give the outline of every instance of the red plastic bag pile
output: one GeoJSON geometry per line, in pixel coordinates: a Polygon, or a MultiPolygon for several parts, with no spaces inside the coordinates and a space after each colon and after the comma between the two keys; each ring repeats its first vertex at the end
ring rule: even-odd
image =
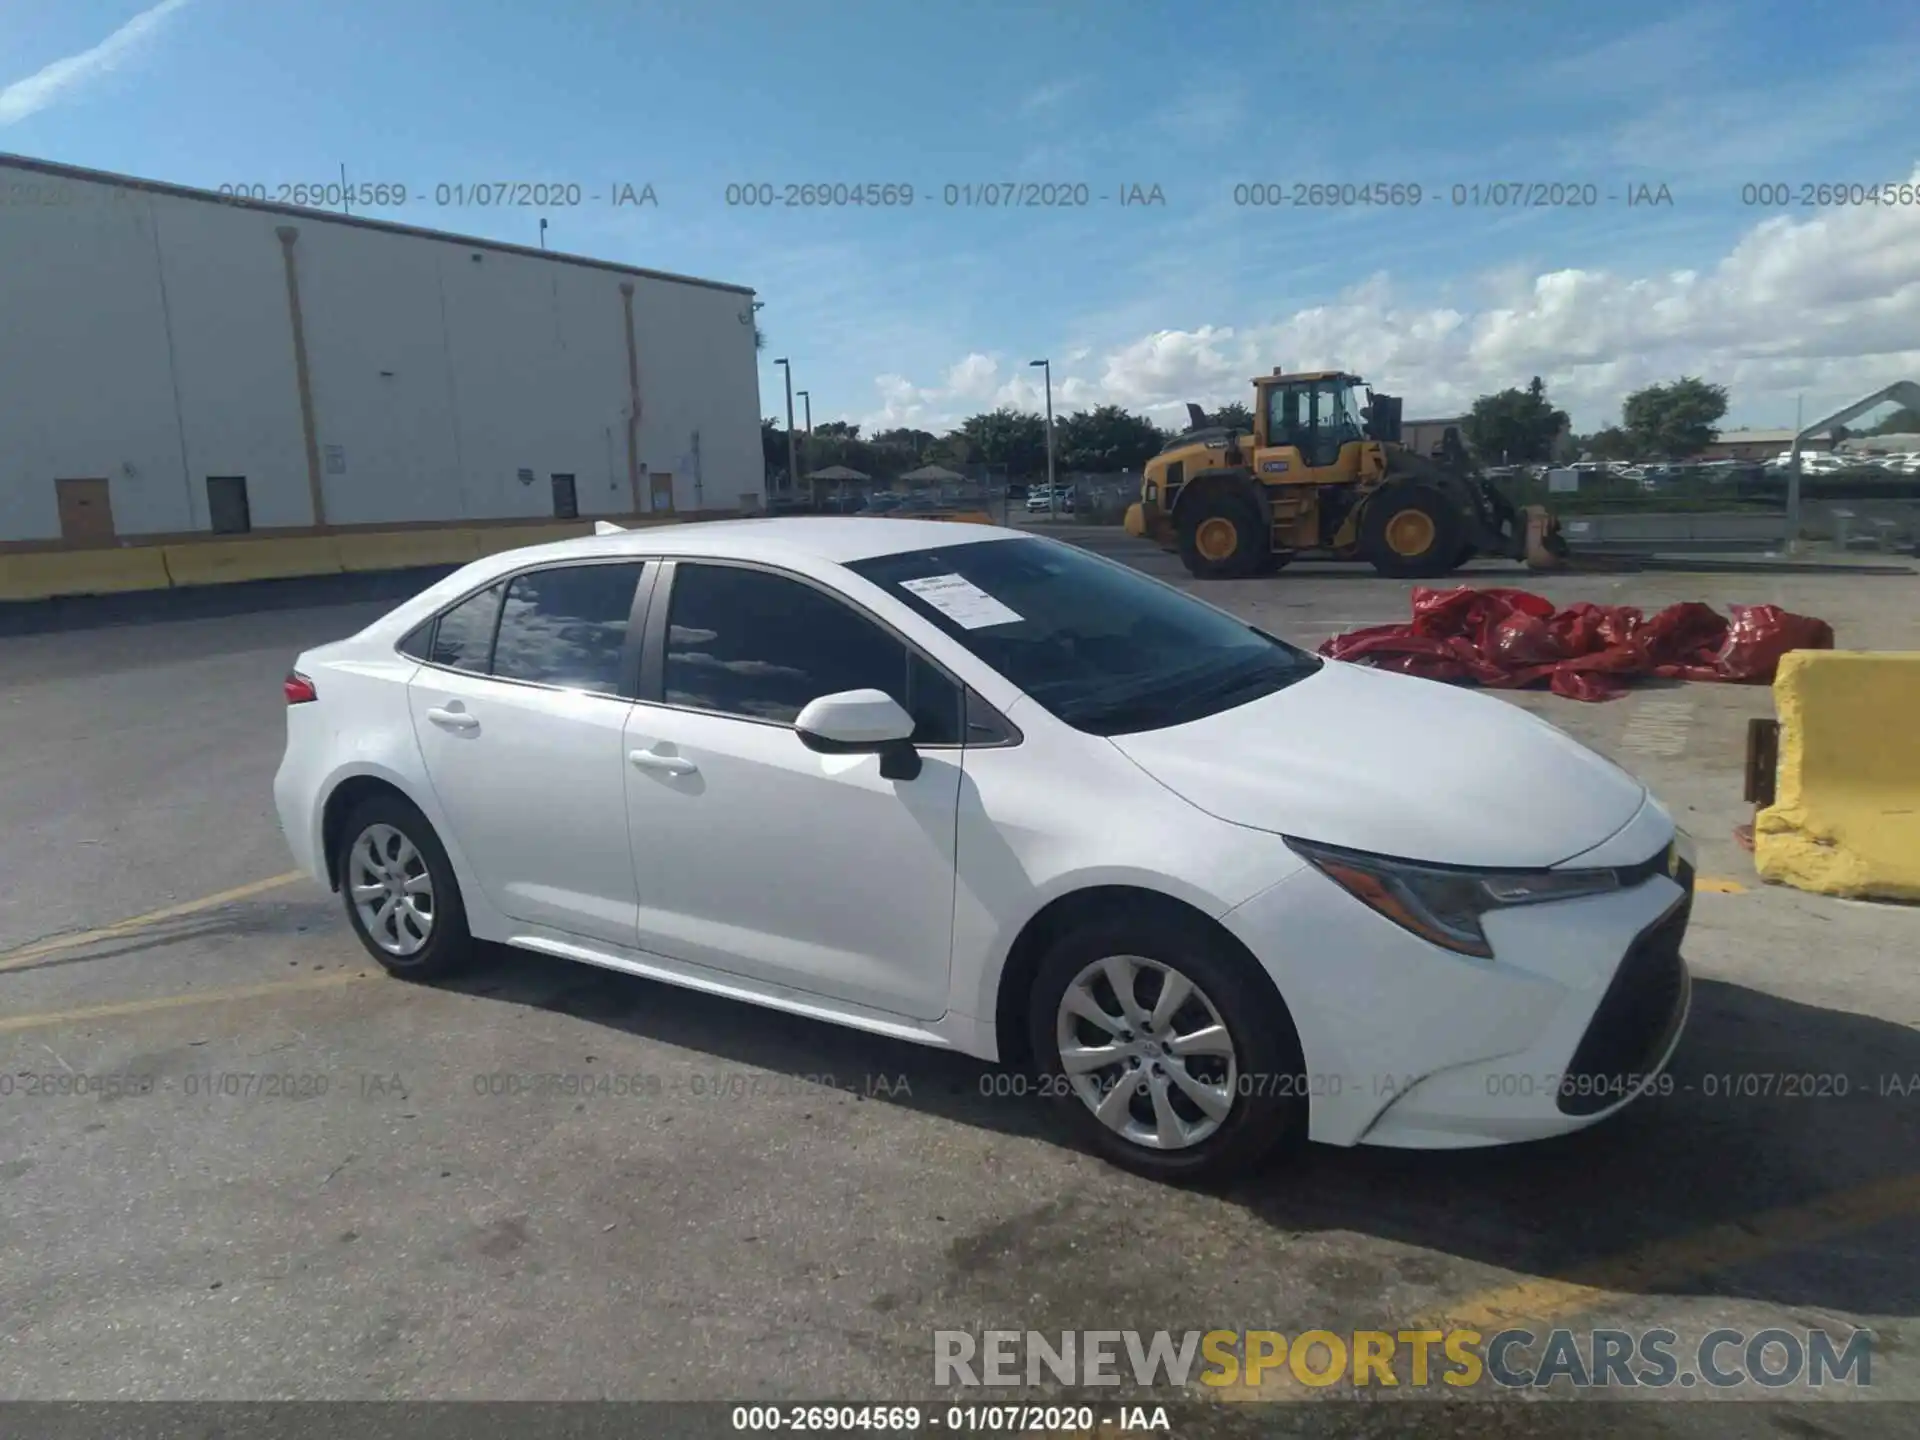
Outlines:
{"type": "Polygon", "coordinates": [[[1771,605],[1729,606],[1731,620],[1701,602],[1676,603],[1648,617],[1636,607],[1579,603],[1559,612],[1546,598],[1516,589],[1463,587],[1447,590],[1417,588],[1412,595],[1412,623],[1364,628],[1331,638],[1318,648],[1321,655],[1430,679],[1472,682],[1490,688],[1522,688],[1547,679],[1554,694],[1583,701],[1602,701],[1624,693],[1631,677],[1644,676],[1738,683],[1771,683],[1780,657],[1792,649],[1832,649],[1835,637],[1828,623],[1771,605]]]}

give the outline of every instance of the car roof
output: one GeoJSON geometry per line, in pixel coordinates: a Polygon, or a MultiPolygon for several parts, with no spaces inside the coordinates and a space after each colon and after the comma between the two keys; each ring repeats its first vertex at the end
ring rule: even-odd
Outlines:
{"type": "Polygon", "coordinates": [[[808,558],[842,564],[887,555],[1000,539],[1033,537],[1011,528],[946,520],[855,516],[760,517],[647,526],[601,535],[585,536],[509,552],[493,557],[520,564],[537,553],[542,560],[653,555],[666,557],[703,556],[744,559],[808,558]]]}
{"type": "Polygon", "coordinates": [[[626,557],[703,557],[780,562],[804,571],[812,563],[845,564],[879,556],[1014,538],[1044,545],[1047,539],[1006,527],[942,520],[897,519],[886,516],[793,516],[751,518],[656,525],[580,537],[499,552],[471,563],[420,592],[359,633],[374,640],[403,633],[461,595],[528,566],[580,560],[616,560],[626,557]]]}

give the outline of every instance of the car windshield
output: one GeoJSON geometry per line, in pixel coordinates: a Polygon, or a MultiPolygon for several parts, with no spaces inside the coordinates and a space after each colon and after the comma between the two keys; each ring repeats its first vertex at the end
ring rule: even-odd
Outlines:
{"type": "Polygon", "coordinates": [[[903,601],[1064,722],[1086,733],[1110,736],[1180,725],[1258,699],[1317,671],[1322,661],[1189,596],[1113,561],[1063,543],[1023,536],[888,555],[852,563],[849,568],[903,601]]]}

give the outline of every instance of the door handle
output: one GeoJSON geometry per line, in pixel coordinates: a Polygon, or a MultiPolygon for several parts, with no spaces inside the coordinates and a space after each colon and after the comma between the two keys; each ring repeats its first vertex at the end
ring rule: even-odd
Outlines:
{"type": "Polygon", "coordinates": [[[479,728],[479,722],[477,718],[465,712],[436,707],[426,710],[427,719],[446,728],[458,730],[473,730],[479,728]]]}
{"type": "Polygon", "coordinates": [[[629,760],[636,768],[674,775],[685,775],[695,773],[698,767],[693,761],[676,755],[664,755],[648,750],[634,750],[629,753],[629,760]]]}

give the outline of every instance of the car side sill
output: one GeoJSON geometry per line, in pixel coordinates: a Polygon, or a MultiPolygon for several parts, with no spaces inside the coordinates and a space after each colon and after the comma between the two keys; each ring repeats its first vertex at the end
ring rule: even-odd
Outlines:
{"type": "Polygon", "coordinates": [[[909,1042],[985,1057],[991,1052],[980,1049],[982,1027],[971,1017],[951,1011],[937,1020],[923,1022],[877,1010],[839,1002],[796,989],[759,982],[744,977],[638,950],[615,950],[586,943],[577,938],[553,933],[524,931],[505,937],[503,944],[566,959],[909,1042]]]}

